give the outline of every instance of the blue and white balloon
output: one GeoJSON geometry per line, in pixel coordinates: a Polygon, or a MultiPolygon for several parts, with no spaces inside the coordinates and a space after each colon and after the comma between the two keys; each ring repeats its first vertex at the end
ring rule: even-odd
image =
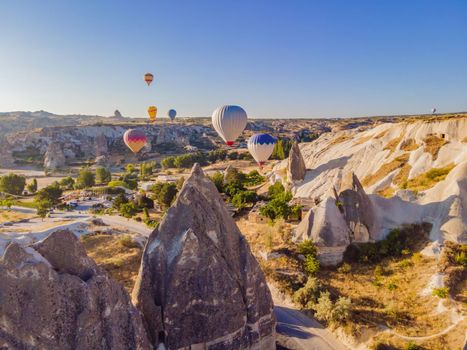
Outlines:
{"type": "Polygon", "coordinates": [[[265,133],[255,134],[250,137],[248,141],[248,149],[250,153],[258,164],[261,166],[268,160],[274,150],[274,146],[276,142],[276,139],[270,135],[265,133]]]}

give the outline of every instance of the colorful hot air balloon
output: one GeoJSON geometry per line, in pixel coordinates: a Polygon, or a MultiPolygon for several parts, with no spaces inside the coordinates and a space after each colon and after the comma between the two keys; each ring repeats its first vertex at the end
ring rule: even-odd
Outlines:
{"type": "Polygon", "coordinates": [[[226,105],[218,108],[213,112],[212,117],[212,123],[214,128],[222,139],[228,144],[226,145],[232,146],[236,138],[242,133],[245,128],[247,124],[247,115],[244,109],[238,106],[232,105],[226,105]]]}
{"type": "Polygon", "coordinates": [[[146,135],[145,134],[142,130],[138,129],[129,129],[124,133],[123,138],[124,142],[127,146],[132,152],[137,153],[146,145],[147,139],[146,135]]]}
{"type": "Polygon", "coordinates": [[[149,73],[147,73],[144,75],[144,79],[148,86],[152,83],[154,77],[153,74],[149,73]]]}
{"type": "Polygon", "coordinates": [[[258,164],[261,166],[268,160],[274,150],[274,146],[276,142],[276,139],[270,135],[265,133],[255,134],[250,137],[248,141],[248,149],[251,154],[258,164]]]}
{"type": "Polygon", "coordinates": [[[170,109],[167,114],[169,118],[173,121],[175,118],[177,113],[176,110],[172,109],[170,109]]]}
{"type": "Polygon", "coordinates": [[[150,121],[154,123],[156,120],[157,111],[157,107],[155,106],[149,106],[148,109],[148,113],[150,121]]]}

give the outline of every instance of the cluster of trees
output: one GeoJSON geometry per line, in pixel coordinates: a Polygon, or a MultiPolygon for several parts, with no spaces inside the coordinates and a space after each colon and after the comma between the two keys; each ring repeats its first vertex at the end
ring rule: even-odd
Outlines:
{"type": "Polygon", "coordinates": [[[185,154],[178,156],[171,156],[164,158],[161,162],[162,167],[166,169],[169,168],[191,168],[196,162],[203,166],[209,163],[215,163],[219,161],[242,159],[246,159],[251,160],[252,158],[249,153],[240,153],[236,151],[230,152],[230,153],[226,150],[218,149],[220,150],[215,150],[204,153],[200,151],[193,153],[185,154]]]}
{"type": "Polygon", "coordinates": [[[285,139],[279,139],[276,143],[274,147],[273,152],[271,156],[271,159],[282,160],[288,157],[288,155],[293,143],[291,140],[285,139]]]}
{"type": "Polygon", "coordinates": [[[226,176],[220,172],[216,172],[211,178],[219,192],[226,194],[227,198],[236,208],[241,209],[251,206],[258,201],[258,197],[255,191],[247,190],[248,186],[256,185],[265,181],[265,178],[258,173],[258,171],[254,170],[247,174],[244,173],[235,169],[231,169],[226,176]]]}
{"type": "Polygon", "coordinates": [[[345,253],[346,260],[353,261],[376,263],[387,257],[398,257],[407,253],[409,253],[418,238],[419,239],[420,232],[409,230],[409,228],[404,229],[396,228],[389,232],[385,239],[375,242],[369,242],[349,245],[345,253]]]}
{"type": "Polygon", "coordinates": [[[134,200],[129,200],[123,193],[119,193],[114,199],[112,203],[112,208],[118,211],[120,215],[128,219],[133,217],[137,214],[141,212],[145,212],[148,221],[150,220],[148,210],[154,207],[154,203],[152,199],[143,194],[138,195],[134,200]]]}
{"type": "MultiPolygon", "coordinates": [[[[152,197],[161,207],[166,209],[169,208],[175,199],[181,185],[177,185],[176,183],[164,182],[158,182],[153,185],[148,189],[152,192],[152,197]]],[[[183,179],[182,177],[180,181],[178,183],[182,183],[183,179]]]]}
{"type": "Polygon", "coordinates": [[[267,204],[260,208],[260,214],[268,218],[273,221],[279,218],[282,218],[286,220],[293,219],[299,220],[301,217],[301,206],[297,205],[289,205],[288,202],[292,199],[292,195],[290,191],[286,191],[284,187],[279,181],[274,184],[268,190],[268,198],[269,200],[267,204]]]}

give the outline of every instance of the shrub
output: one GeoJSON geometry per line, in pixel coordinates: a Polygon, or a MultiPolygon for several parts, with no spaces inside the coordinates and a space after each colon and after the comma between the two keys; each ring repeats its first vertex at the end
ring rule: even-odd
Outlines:
{"type": "Polygon", "coordinates": [[[315,256],[309,255],[307,256],[306,257],[304,263],[304,269],[306,274],[310,276],[315,274],[318,272],[320,265],[319,261],[315,256]]]}
{"type": "Polygon", "coordinates": [[[244,208],[257,201],[257,197],[256,192],[252,191],[238,191],[232,198],[231,202],[236,208],[240,209],[244,208]]]}
{"type": "Polygon", "coordinates": [[[213,182],[219,192],[221,193],[223,192],[224,180],[224,175],[220,172],[215,172],[210,178],[213,182]]]}
{"type": "Polygon", "coordinates": [[[129,203],[124,203],[120,205],[119,210],[120,215],[126,218],[132,218],[138,211],[138,209],[133,202],[127,202],[129,203]]]}
{"type": "Polygon", "coordinates": [[[37,191],[38,187],[37,179],[34,178],[31,183],[28,184],[27,187],[28,192],[33,193],[35,193],[37,191]]]}
{"type": "Polygon", "coordinates": [[[318,299],[316,304],[314,305],[315,315],[318,319],[325,321],[332,324],[334,323],[341,324],[348,320],[350,316],[351,308],[351,299],[344,297],[339,297],[337,301],[333,303],[330,297],[330,293],[327,291],[322,293],[318,299]]]}
{"type": "Polygon", "coordinates": [[[113,201],[112,206],[114,209],[119,210],[121,205],[129,202],[128,201],[128,200],[124,194],[120,194],[116,196],[113,201]]]}
{"type": "Polygon", "coordinates": [[[304,286],[296,291],[293,296],[293,300],[297,303],[303,308],[307,307],[310,308],[317,302],[318,294],[321,288],[321,286],[317,278],[310,277],[304,286]]]}
{"type": "Polygon", "coordinates": [[[432,295],[443,299],[448,297],[449,295],[449,288],[445,287],[440,287],[442,288],[434,288],[432,292],[432,295]]]}
{"type": "Polygon", "coordinates": [[[138,247],[138,245],[133,239],[130,235],[124,235],[119,238],[118,242],[122,247],[129,248],[134,248],[138,247]]]}
{"type": "Polygon", "coordinates": [[[111,180],[111,172],[105,168],[103,167],[98,167],[96,170],[96,174],[95,179],[98,184],[106,184],[110,182],[111,180]]]}
{"type": "Polygon", "coordinates": [[[0,192],[3,192],[15,195],[20,195],[23,193],[26,183],[26,179],[24,176],[11,173],[8,174],[1,177],[0,178],[0,192]]]}
{"type": "Polygon", "coordinates": [[[305,256],[310,255],[316,256],[317,252],[317,249],[314,243],[310,240],[305,240],[299,244],[297,248],[297,252],[305,256]]]}
{"type": "Polygon", "coordinates": [[[82,168],[80,171],[76,181],[76,184],[77,188],[87,188],[91,187],[95,185],[95,176],[93,172],[88,168],[82,168]]]}
{"type": "Polygon", "coordinates": [[[344,263],[336,270],[340,273],[350,273],[352,268],[350,264],[346,263],[344,263]]]}
{"type": "Polygon", "coordinates": [[[69,176],[60,180],[59,184],[62,189],[67,190],[72,190],[75,184],[75,182],[73,178],[69,176]]]}
{"type": "Polygon", "coordinates": [[[162,167],[166,169],[169,168],[174,168],[175,166],[175,157],[173,156],[169,156],[171,157],[164,158],[161,162],[162,167]]]}

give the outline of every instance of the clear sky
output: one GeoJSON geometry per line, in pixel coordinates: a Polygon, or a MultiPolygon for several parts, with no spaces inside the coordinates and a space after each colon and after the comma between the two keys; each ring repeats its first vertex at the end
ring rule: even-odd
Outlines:
{"type": "Polygon", "coordinates": [[[366,1],[298,0],[66,0],[0,0],[0,111],[27,110],[45,110],[60,114],[72,113],[110,115],[117,107],[124,116],[144,117],[148,105],[156,104],[164,115],[169,108],[174,108],[183,116],[209,116],[219,104],[238,104],[245,108],[250,117],[334,117],[426,113],[435,105],[440,112],[467,110],[467,0],[370,0],[366,1]],[[146,71],[154,72],[155,82],[148,88],[142,79],[146,71]]]}

